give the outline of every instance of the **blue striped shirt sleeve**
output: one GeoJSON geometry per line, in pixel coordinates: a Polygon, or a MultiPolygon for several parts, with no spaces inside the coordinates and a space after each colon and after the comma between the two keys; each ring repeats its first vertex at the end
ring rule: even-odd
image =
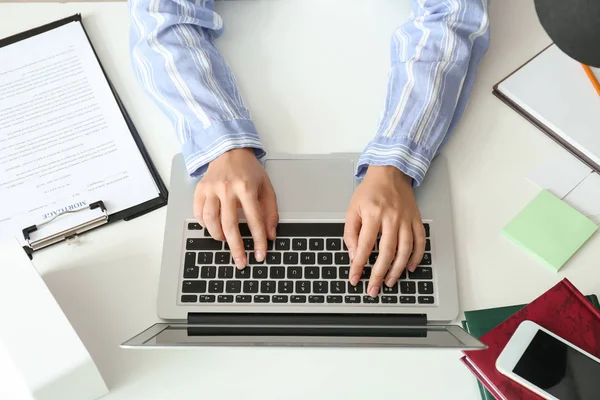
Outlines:
{"type": "Polygon", "coordinates": [[[364,175],[369,165],[390,165],[398,168],[413,179],[415,187],[421,184],[432,160],[439,152],[463,113],[473,84],[477,68],[489,45],[488,0],[412,0],[413,10],[411,17],[394,32],[391,49],[391,68],[385,105],[375,137],[367,146],[360,159],[357,172],[358,177],[364,175]]]}
{"type": "Polygon", "coordinates": [[[230,68],[214,44],[214,40],[223,32],[222,18],[214,11],[214,0],[129,0],[129,7],[131,23],[130,34],[131,57],[136,76],[154,101],[170,119],[180,142],[188,171],[191,175],[200,176],[205,172],[209,163],[223,153],[234,148],[253,148],[258,158],[264,157],[265,152],[249,113],[245,106],[230,68]]]}
{"type": "MultiPolygon", "coordinates": [[[[369,165],[393,165],[413,178],[414,185],[420,185],[433,158],[440,150],[462,115],[472,87],[477,68],[489,45],[488,16],[488,0],[413,0],[413,15],[394,32],[391,47],[391,68],[384,108],[375,137],[367,146],[360,158],[356,174],[361,178],[369,165]]],[[[202,175],[206,170],[208,163],[230,149],[244,147],[253,148],[260,159],[265,153],[249,113],[244,104],[230,69],[213,42],[222,32],[223,24],[219,15],[214,13],[214,0],[130,0],[132,61],[138,78],[158,105],[173,122],[185,157],[188,170],[192,175],[202,175]]]]}

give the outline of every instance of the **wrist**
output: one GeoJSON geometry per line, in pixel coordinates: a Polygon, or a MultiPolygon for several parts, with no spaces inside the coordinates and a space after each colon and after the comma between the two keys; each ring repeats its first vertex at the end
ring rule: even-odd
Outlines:
{"type": "Polygon", "coordinates": [[[251,157],[256,159],[256,157],[253,148],[235,148],[227,151],[223,153],[217,157],[211,162],[209,164],[208,168],[210,169],[211,165],[228,164],[237,159],[247,158],[251,157]]]}
{"type": "Polygon", "coordinates": [[[412,185],[412,177],[406,174],[395,166],[382,166],[370,165],[366,171],[365,178],[368,176],[377,177],[388,179],[399,179],[408,184],[412,185]]]}

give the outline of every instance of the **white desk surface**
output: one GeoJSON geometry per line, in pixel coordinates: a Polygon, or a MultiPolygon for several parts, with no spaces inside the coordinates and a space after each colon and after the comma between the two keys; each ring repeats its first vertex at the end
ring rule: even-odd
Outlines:
{"type": "MultiPolygon", "coordinates": [[[[422,350],[223,348],[141,351],[120,349],[119,344],[156,321],[156,301],[165,208],[132,221],[117,223],[84,236],[81,245],[60,245],[36,254],[34,262],[91,353],[111,390],[106,400],[207,398],[212,399],[347,399],[384,398],[409,399],[479,399],[475,379],[459,361],[460,351],[422,350]]],[[[228,29],[218,43],[234,69],[263,139],[269,151],[360,151],[373,134],[384,99],[389,61],[389,40],[392,29],[409,15],[409,1],[388,0],[301,0],[267,1],[217,3],[228,29]]],[[[565,276],[585,293],[600,293],[600,276],[596,260],[600,259],[600,234],[593,237],[557,275],[531,259],[500,235],[501,228],[539,191],[525,177],[540,160],[564,151],[490,93],[494,84],[550,42],[534,16],[533,2],[505,0],[491,2],[491,48],[483,61],[467,111],[444,151],[450,166],[461,311],[528,302],[565,276]]],[[[80,11],[106,70],[116,86],[164,180],[168,183],[171,157],[179,150],[171,127],[137,84],[130,66],[128,50],[128,19],[126,3],[16,4],[0,4],[0,38],[80,11]]]]}

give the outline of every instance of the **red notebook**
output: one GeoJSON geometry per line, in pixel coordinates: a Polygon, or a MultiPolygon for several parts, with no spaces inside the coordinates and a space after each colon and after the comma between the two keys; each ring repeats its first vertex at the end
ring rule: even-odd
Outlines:
{"type": "Polygon", "coordinates": [[[563,280],[515,314],[498,326],[483,336],[479,340],[489,347],[484,350],[463,351],[465,355],[461,360],[481,382],[497,399],[514,400],[534,400],[543,398],[506,377],[496,370],[495,364],[496,360],[521,322],[525,320],[531,320],[593,355],[600,358],[600,311],[593,306],[572,284],[568,279],[563,280]]]}

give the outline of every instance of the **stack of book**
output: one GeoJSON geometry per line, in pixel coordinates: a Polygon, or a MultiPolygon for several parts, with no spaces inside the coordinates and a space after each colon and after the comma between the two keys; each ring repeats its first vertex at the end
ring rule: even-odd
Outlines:
{"type": "Polygon", "coordinates": [[[528,305],[518,305],[465,312],[465,319],[462,323],[465,330],[488,346],[486,350],[465,351],[461,360],[477,378],[482,400],[504,399],[509,400],[526,400],[541,399],[541,397],[500,373],[495,366],[496,360],[521,322],[531,320],[591,354],[600,358],[600,304],[596,295],[584,296],[576,289],[568,279],[564,279],[528,305]]]}

